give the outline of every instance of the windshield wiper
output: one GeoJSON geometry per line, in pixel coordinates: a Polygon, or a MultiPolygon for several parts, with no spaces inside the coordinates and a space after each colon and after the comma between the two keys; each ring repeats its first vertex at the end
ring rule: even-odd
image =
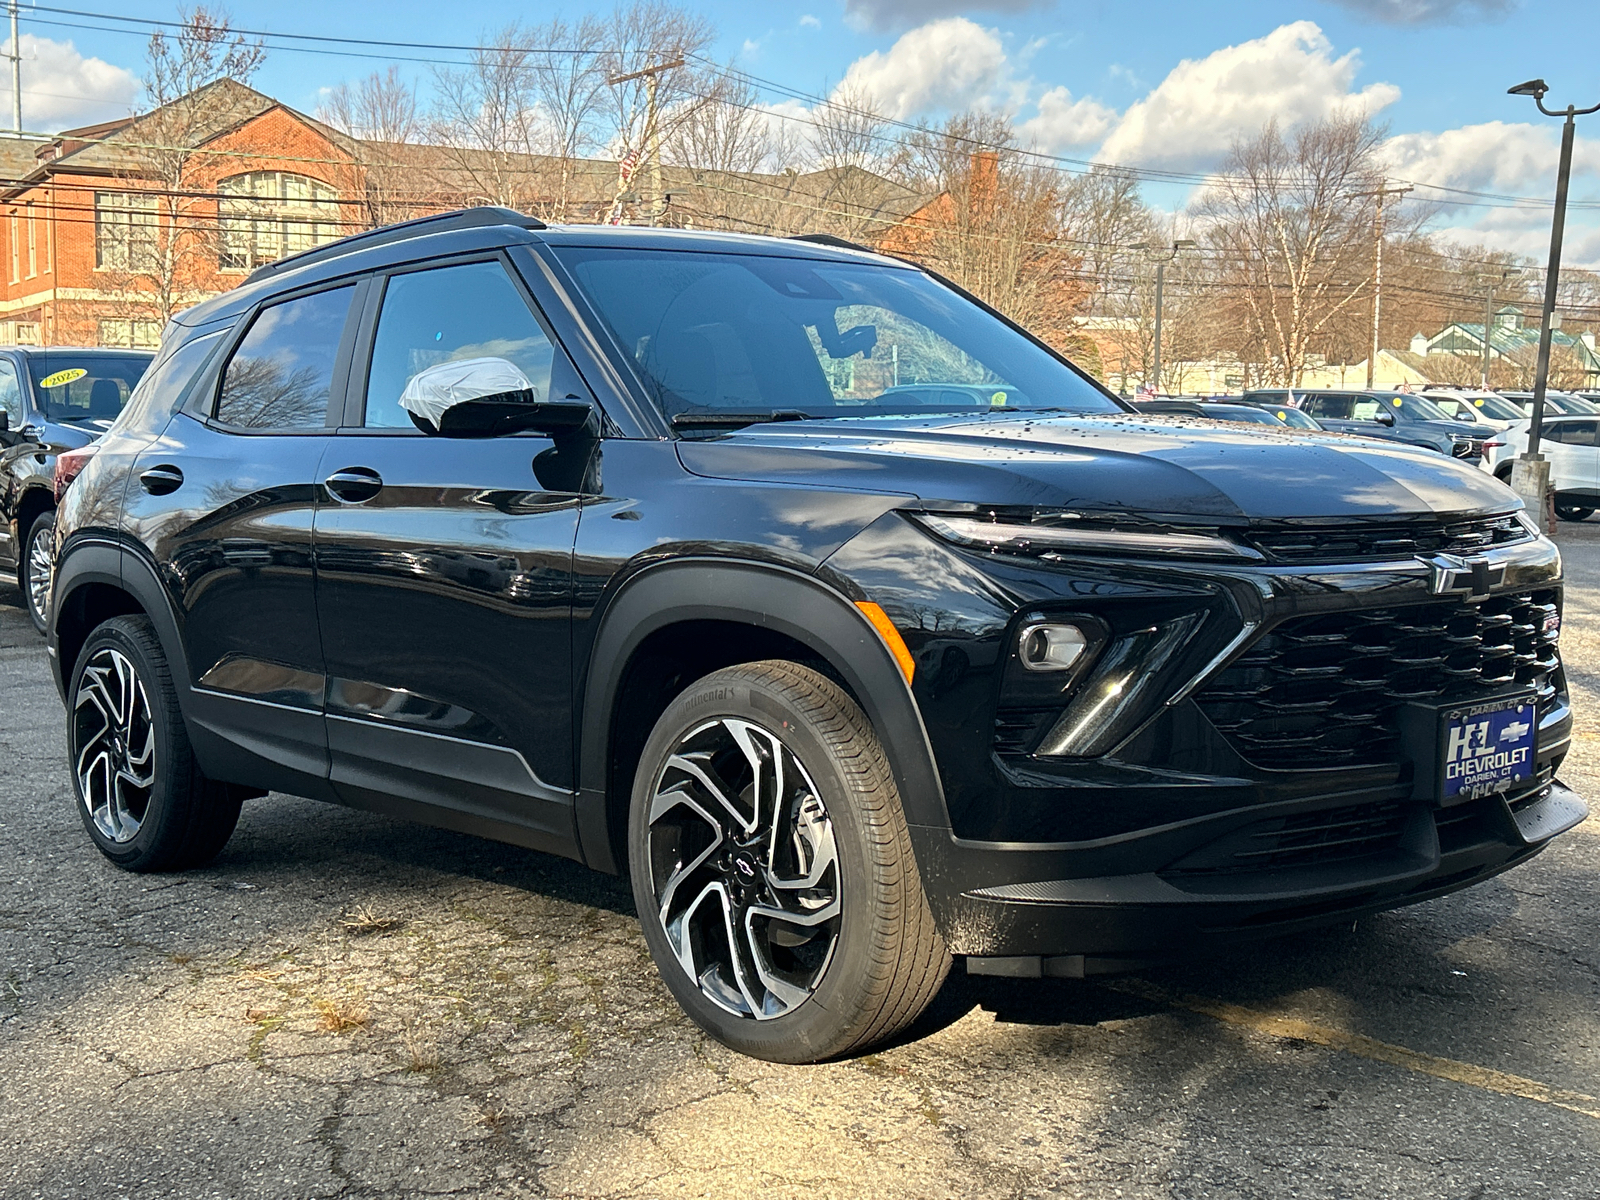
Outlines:
{"type": "Polygon", "coordinates": [[[798,410],[779,410],[768,413],[762,412],[709,411],[677,413],[671,417],[671,424],[678,429],[711,429],[722,428],[733,429],[761,423],[812,419],[810,415],[798,410]]]}

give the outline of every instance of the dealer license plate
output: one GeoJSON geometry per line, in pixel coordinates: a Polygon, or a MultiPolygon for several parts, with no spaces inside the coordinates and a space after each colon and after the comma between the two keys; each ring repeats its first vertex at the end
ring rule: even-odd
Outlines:
{"type": "Polygon", "coordinates": [[[1536,706],[1531,695],[1496,700],[1447,710],[1443,714],[1440,743],[1443,754],[1442,802],[1470,800],[1503,791],[1533,778],[1537,728],[1536,706]]]}

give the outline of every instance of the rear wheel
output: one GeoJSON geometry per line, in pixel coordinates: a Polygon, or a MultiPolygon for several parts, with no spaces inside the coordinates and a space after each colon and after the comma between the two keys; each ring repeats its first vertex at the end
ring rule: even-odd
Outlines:
{"type": "Polygon", "coordinates": [[[200,865],[214,858],[232,834],[242,805],[236,791],[206,779],[195,763],[167,663],[149,620],[142,616],[118,616],[94,629],[75,663],[68,703],[68,745],[79,814],[89,835],[103,855],[124,869],[142,872],[177,870],[200,865]]]}
{"type": "Polygon", "coordinates": [[[724,669],[697,682],[666,709],[645,745],[633,792],[628,836],[633,887],[648,946],[669,988],[690,1017],[724,1044],[754,1057],[783,1062],[811,1062],[863,1050],[908,1026],[935,996],[951,963],[923,894],[899,798],[881,746],[861,709],[836,684],[814,671],[788,662],[770,661],[724,669]]]}
{"type": "Polygon", "coordinates": [[[1555,506],[1555,511],[1558,518],[1565,521],[1578,522],[1584,521],[1596,511],[1594,507],[1577,506],[1558,503],[1555,506]]]}
{"type": "Polygon", "coordinates": [[[18,581],[28,615],[39,632],[45,633],[49,595],[53,577],[53,541],[55,513],[47,510],[33,521],[24,539],[18,561],[18,581]]]}

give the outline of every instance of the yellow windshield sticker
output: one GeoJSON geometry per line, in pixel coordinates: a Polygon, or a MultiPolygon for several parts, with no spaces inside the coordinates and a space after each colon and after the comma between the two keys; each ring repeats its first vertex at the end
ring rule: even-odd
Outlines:
{"type": "Polygon", "coordinates": [[[1392,404],[1396,407],[1401,407],[1403,402],[1401,398],[1397,397],[1392,400],[1392,404]]]}
{"type": "Polygon", "coordinates": [[[1007,394],[1003,391],[996,391],[991,395],[990,400],[991,407],[1001,407],[1007,405],[1007,394]]]}
{"type": "Polygon", "coordinates": [[[38,381],[41,388],[53,388],[66,385],[84,377],[89,373],[86,369],[78,368],[60,370],[38,381]]]}

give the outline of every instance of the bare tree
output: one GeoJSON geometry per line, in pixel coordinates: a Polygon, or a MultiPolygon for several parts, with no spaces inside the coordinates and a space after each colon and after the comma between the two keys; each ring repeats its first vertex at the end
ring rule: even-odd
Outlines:
{"type": "Polygon", "coordinates": [[[534,47],[547,52],[532,54],[529,60],[537,118],[534,134],[534,150],[557,160],[555,189],[541,215],[556,221],[569,220],[577,159],[598,149],[604,142],[603,116],[607,98],[604,59],[607,30],[604,21],[586,14],[570,23],[557,16],[534,32],[534,47]]]}
{"type": "Polygon", "coordinates": [[[773,119],[760,108],[758,92],[749,81],[729,69],[714,80],[706,99],[693,102],[690,110],[682,119],[674,120],[662,147],[665,161],[696,169],[734,173],[753,173],[770,169],[792,152],[794,141],[773,128],[773,119]]]}
{"type": "Polygon", "coordinates": [[[514,22],[486,37],[465,68],[436,70],[435,77],[436,102],[428,128],[429,138],[441,147],[450,177],[444,189],[457,192],[469,203],[501,205],[518,209],[530,206],[537,192],[528,161],[535,152],[539,133],[537,78],[532,32],[514,22]]]}
{"type": "Polygon", "coordinates": [[[215,171],[199,146],[212,134],[228,126],[230,115],[230,97],[212,86],[226,79],[246,84],[266,57],[263,44],[232,32],[226,11],[199,6],[180,11],[181,25],[174,35],[158,31],[150,37],[142,91],[150,110],[120,135],[130,160],[124,174],[131,199],[143,193],[128,216],[126,252],[112,268],[111,290],[149,298],[139,304],[145,313],[164,323],[177,311],[193,303],[205,278],[215,269],[220,238],[213,191],[215,171]]]}
{"type": "Polygon", "coordinates": [[[1385,131],[1362,115],[1340,115],[1308,125],[1289,138],[1272,122],[1255,139],[1237,143],[1194,210],[1209,226],[1207,242],[1229,265],[1226,278],[1239,331],[1240,354],[1262,364],[1268,380],[1297,386],[1318,341],[1370,286],[1373,201],[1363,195],[1379,183],[1377,150],[1385,131]]]}
{"type": "Polygon", "coordinates": [[[938,128],[919,131],[906,141],[904,171],[922,188],[937,193],[937,198],[883,243],[924,262],[1055,345],[1066,348],[1074,339],[1075,321],[1089,292],[1080,275],[1081,260],[1064,238],[1061,223],[1062,200],[1059,174],[1016,151],[1006,119],[996,114],[972,111],[954,115],[938,128]]]}
{"type": "Polygon", "coordinates": [[[366,200],[366,224],[375,227],[413,216],[423,198],[418,194],[409,157],[403,147],[418,141],[424,128],[414,87],[402,78],[397,67],[391,65],[385,73],[373,72],[353,86],[343,83],[332,89],[316,114],[323,121],[351,137],[351,150],[359,166],[359,184],[366,200]]]}

